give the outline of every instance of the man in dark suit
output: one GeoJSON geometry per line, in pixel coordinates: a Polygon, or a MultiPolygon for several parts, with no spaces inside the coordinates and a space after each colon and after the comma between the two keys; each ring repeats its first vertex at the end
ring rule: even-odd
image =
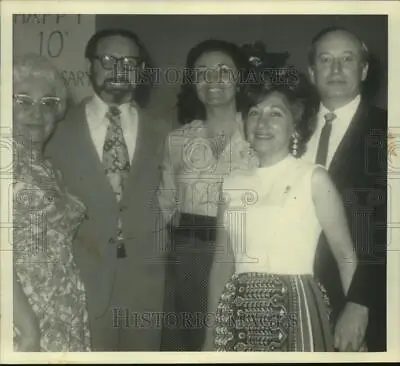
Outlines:
{"type": "Polygon", "coordinates": [[[98,32],[88,42],[85,54],[95,95],[70,110],[66,118],[58,127],[47,150],[48,155],[63,173],[67,187],[84,201],[88,209],[87,219],[81,227],[75,242],[75,252],[76,260],[86,286],[92,338],[92,350],[97,351],[158,351],[160,347],[164,286],[163,238],[163,229],[156,196],[160,176],[159,167],[163,154],[163,146],[168,130],[167,125],[150,119],[143,109],[148,85],[145,77],[147,54],[137,36],[129,31],[116,29],[98,32]]]}
{"type": "Polygon", "coordinates": [[[371,105],[362,95],[362,86],[368,75],[368,49],[358,37],[343,28],[330,28],[322,31],[313,39],[309,54],[309,76],[317,91],[320,99],[319,111],[316,117],[316,129],[308,144],[304,159],[326,166],[344,201],[350,230],[359,262],[350,288],[347,294],[343,293],[337,267],[327,244],[325,236],[321,235],[315,261],[315,271],[321,282],[327,288],[333,310],[332,317],[335,327],[335,347],[340,351],[358,351],[364,349],[365,343],[369,351],[385,351],[386,345],[386,253],[387,133],[387,112],[371,105]]]}

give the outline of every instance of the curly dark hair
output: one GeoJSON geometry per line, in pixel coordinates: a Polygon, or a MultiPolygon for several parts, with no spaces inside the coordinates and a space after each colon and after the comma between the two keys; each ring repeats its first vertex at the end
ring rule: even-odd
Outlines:
{"type": "MultiPolygon", "coordinates": [[[[318,99],[311,85],[305,75],[301,74],[293,67],[268,69],[268,73],[269,77],[263,82],[256,85],[249,85],[245,90],[247,101],[246,107],[243,112],[246,117],[250,108],[262,102],[267,96],[274,92],[282,94],[290,104],[295,124],[295,132],[298,138],[298,149],[296,157],[300,157],[305,152],[306,144],[313,133],[315,129],[315,117],[318,106],[318,99]]],[[[261,75],[259,80],[265,79],[265,75],[261,75]]]]}
{"type": "Polygon", "coordinates": [[[153,79],[152,75],[153,65],[151,58],[147,50],[141,41],[137,34],[127,29],[117,28],[113,28],[111,29],[106,29],[96,32],[89,40],[85,49],[85,57],[92,63],[97,51],[97,46],[100,40],[110,37],[117,36],[123,37],[128,39],[138,46],[139,50],[139,55],[144,64],[144,69],[141,74],[141,80],[135,89],[134,99],[141,107],[145,107],[149,100],[151,91],[153,84],[153,79]]]}
{"type": "Polygon", "coordinates": [[[237,84],[239,90],[236,94],[236,104],[238,112],[242,112],[246,104],[244,95],[242,89],[243,80],[246,80],[246,76],[249,66],[248,61],[246,57],[238,46],[232,43],[223,40],[209,39],[198,44],[189,51],[186,62],[186,66],[182,84],[177,103],[178,113],[178,119],[181,124],[185,124],[197,119],[203,120],[206,119],[206,111],[204,105],[198,98],[195,86],[193,82],[193,74],[195,71],[195,62],[204,54],[209,52],[218,51],[222,52],[231,57],[236,66],[239,73],[237,84]]]}

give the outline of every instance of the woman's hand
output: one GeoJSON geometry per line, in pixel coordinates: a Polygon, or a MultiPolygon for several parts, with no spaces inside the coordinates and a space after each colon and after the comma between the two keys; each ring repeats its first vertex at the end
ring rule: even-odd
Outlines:
{"type": "Polygon", "coordinates": [[[17,279],[17,274],[14,272],[13,290],[14,294],[14,303],[13,322],[17,334],[18,344],[18,351],[27,352],[40,352],[40,331],[39,322],[35,313],[27,297],[24,292],[20,283],[17,279]]]}
{"type": "Polygon", "coordinates": [[[40,329],[35,315],[26,314],[22,317],[24,318],[19,320],[16,326],[18,330],[18,352],[40,352],[40,329]]]}

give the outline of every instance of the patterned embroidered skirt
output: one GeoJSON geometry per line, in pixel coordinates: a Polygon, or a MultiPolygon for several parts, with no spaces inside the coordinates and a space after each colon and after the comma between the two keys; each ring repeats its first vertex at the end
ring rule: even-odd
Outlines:
{"type": "Polygon", "coordinates": [[[242,273],[233,275],[226,285],[216,312],[216,324],[215,347],[217,351],[246,351],[311,352],[334,351],[330,318],[329,301],[324,289],[311,275],[275,275],[264,273],[242,273]]]}

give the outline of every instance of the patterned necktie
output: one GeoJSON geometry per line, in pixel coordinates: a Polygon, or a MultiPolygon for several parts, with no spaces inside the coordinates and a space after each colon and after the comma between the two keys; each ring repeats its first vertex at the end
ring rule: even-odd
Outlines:
{"type": "MultiPolygon", "coordinates": [[[[107,131],[103,149],[103,163],[105,171],[118,201],[120,201],[125,184],[127,180],[130,168],[129,154],[121,125],[121,111],[116,107],[110,107],[106,115],[110,122],[107,131]]],[[[126,257],[126,250],[123,242],[122,225],[120,217],[118,220],[118,231],[116,239],[117,245],[117,257],[122,258],[126,257]]]]}
{"type": "Polygon", "coordinates": [[[110,122],[108,126],[105,140],[103,148],[103,163],[105,168],[105,172],[108,177],[114,192],[118,201],[120,200],[130,169],[129,155],[123,132],[121,125],[121,111],[116,107],[110,107],[110,108],[106,115],[110,122]]]}
{"type": "Polygon", "coordinates": [[[332,128],[332,124],[333,120],[337,117],[336,114],[332,113],[328,113],[324,115],[325,123],[325,124],[321,132],[317,153],[316,160],[316,164],[321,164],[319,165],[325,166],[326,164],[328,152],[329,143],[329,139],[331,134],[332,128]]]}

